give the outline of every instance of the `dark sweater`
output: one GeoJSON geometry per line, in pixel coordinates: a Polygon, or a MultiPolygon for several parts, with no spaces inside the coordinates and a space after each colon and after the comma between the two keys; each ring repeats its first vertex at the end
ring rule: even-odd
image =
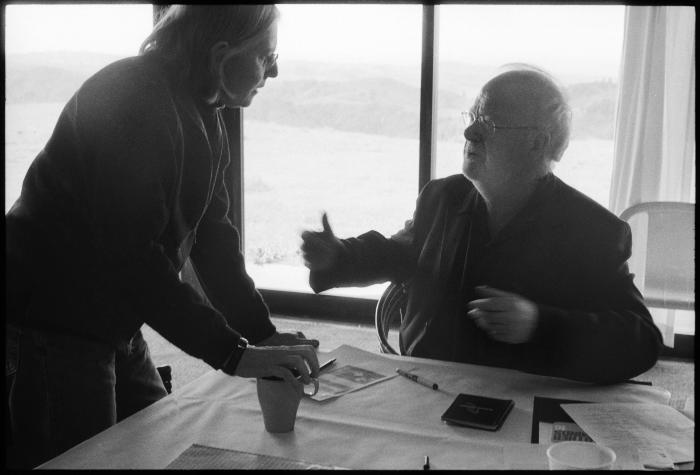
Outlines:
{"type": "Polygon", "coordinates": [[[336,268],[323,272],[310,272],[310,283],[316,293],[335,286],[362,285],[389,280],[410,282],[406,314],[400,330],[401,353],[414,356],[512,368],[535,373],[598,383],[618,382],[638,375],[656,363],[661,346],[661,337],[628,270],[626,262],[631,252],[631,233],[628,225],[601,206],[552,175],[545,177],[524,208],[494,238],[489,235],[483,200],[472,184],[460,174],[427,183],[419,196],[414,217],[400,232],[388,239],[375,231],[342,241],[346,250],[336,268]],[[518,294],[537,304],[539,311],[539,323],[531,341],[519,345],[494,341],[467,316],[466,303],[476,297],[474,287],[484,285],[518,294]]]}
{"type": "Polygon", "coordinates": [[[98,339],[121,347],[146,323],[181,349],[218,369],[242,335],[254,343],[275,333],[267,308],[245,270],[238,232],[227,217],[229,202],[223,177],[230,160],[228,141],[220,111],[193,96],[187,87],[180,86],[172,69],[153,56],[138,56],[117,61],[95,74],[84,83],[63,109],[51,138],[28,169],[20,197],[6,216],[8,321],[19,325],[98,339]],[[180,281],[178,273],[189,256],[213,307],[209,306],[190,285],[180,281]]]}

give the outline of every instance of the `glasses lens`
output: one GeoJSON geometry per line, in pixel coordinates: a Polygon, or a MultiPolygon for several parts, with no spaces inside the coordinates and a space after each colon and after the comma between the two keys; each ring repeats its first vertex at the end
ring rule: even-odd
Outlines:
{"type": "Polygon", "coordinates": [[[266,59],[266,67],[269,68],[273,66],[277,63],[278,55],[277,53],[271,53],[266,59]]]}
{"type": "Polygon", "coordinates": [[[461,113],[463,121],[466,127],[468,127],[472,125],[476,119],[475,115],[471,112],[463,112],[461,113]]]}

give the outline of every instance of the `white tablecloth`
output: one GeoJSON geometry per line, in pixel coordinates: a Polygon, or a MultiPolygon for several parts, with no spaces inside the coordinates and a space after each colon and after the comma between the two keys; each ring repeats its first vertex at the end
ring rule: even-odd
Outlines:
{"type": "Polygon", "coordinates": [[[541,447],[530,446],[533,396],[541,396],[601,402],[639,402],[668,403],[671,393],[661,388],[632,384],[599,386],[533,375],[511,370],[415,358],[373,354],[346,345],[318,358],[337,357],[336,366],[350,364],[386,374],[394,374],[398,366],[440,383],[437,392],[399,376],[325,402],[302,399],[293,433],[271,434],[265,431],[253,380],[231,377],[219,371],[211,371],[160,401],[44,464],[40,468],[63,469],[83,468],[152,469],[164,468],[193,443],[228,449],[278,456],[308,462],[357,469],[421,469],[425,455],[430,455],[431,468],[476,469],[525,468],[518,451],[540,450],[532,468],[547,468],[541,447]],[[439,417],[460,392],[515,400],[515,406],[500,430],[495,432],[445,425],[439,417]]]}

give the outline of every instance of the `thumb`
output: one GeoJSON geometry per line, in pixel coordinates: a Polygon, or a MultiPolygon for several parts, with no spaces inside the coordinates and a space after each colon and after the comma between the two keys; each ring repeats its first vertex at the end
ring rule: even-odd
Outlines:
{"type": "Polygon", "coordinates": [[[325,211],[322,216],[323,233],[328,235],[333,236],[334,234],[328,220],[327,214],[325,211]]]}

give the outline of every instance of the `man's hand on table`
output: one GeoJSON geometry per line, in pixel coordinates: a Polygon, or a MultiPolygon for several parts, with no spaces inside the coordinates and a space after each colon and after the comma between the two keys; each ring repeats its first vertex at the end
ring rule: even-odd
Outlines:
{"type": "Polygon", "coordinates": [[[306,345],[310,345],[317,349],[319,345],[319,341],[315,339],[307,339],[302,332],[288,333],[281,333],[277,332],[269,337],[259,342],[256,346],[285,346],[306,345]]]}
{"type": "Polygon", "coordinates": [[[275,376],[283,379],[297,387],[302,391],[304,384],[312,384],[312,378],[318,377],[319,365],[315,350],[311,345],[298,345],[294,346],[248,346],[243,353],[235,371],[236,376],[254,378],[275,376]],[[300,375],[300,382],[293,374],[293,370],[300,375]]]}
{"type": "Polygon", "coordinates": [[[473,300],[468,303],[469,310],[468,315],[478,327],[485,331],[491,338],[497,341],[514,344],[527,342],[531,339],[537,326],[539,318],[538,308],[536,304],[517,294],[485,286],[480,286],[476,288],[478,294],[484,298],[473,300]]]}

